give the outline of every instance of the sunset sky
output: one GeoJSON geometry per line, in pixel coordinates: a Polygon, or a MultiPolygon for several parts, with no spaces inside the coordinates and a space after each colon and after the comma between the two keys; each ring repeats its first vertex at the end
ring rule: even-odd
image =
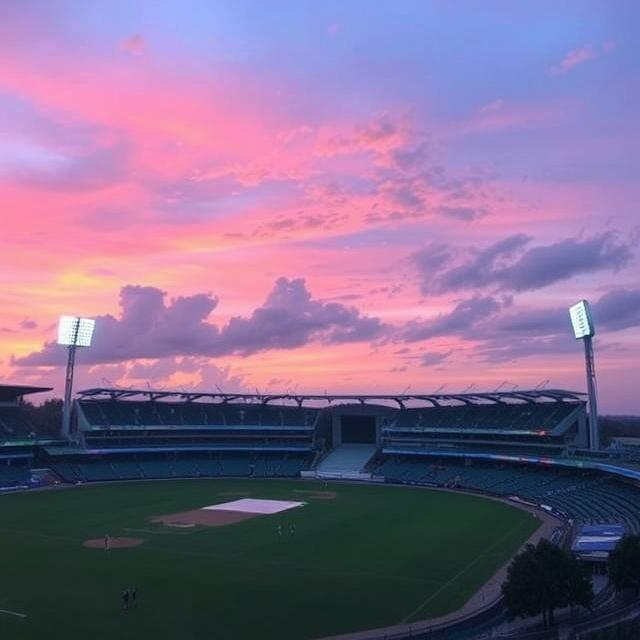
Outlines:
{"type": "Polygon", "coordinates": [[[542,385],[584,390],[583,346],[573,339],[566,308],[583,297],[591,301],[597,326],[596,357],[601,409],[604,413],[640,413],[640,44],[640,4],[633,1],[331,1],[194,0],[114,1],[1,0],[0,21],[0,382],[52,385],[61,394],[65,353],[53,343],[58,315],[68,313],[97,317],[94,347],[80,352],[76,387],[105,386],[311,392],[417,392],[524,388],[542,385]]]}

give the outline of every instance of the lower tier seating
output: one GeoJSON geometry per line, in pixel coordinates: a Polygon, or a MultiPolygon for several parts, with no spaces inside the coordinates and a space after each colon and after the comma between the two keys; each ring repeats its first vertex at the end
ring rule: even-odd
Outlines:
{"type": "Polygon", "coordinates": [[[551,508],[580,524],[590,524],[620,522],[632,531],[640,531],[640,487],[599,473],[530,465],[486,464],[482,463],[466,464],[462,461],[440,460],[435,458],[387,457],[377,466],[374,473],[385,477],[388,481],[412,484],[422,484],[475,490],[503,496],[516,496],[551,508]]]}
{"type": "Polygon", "coordinates": [[[120,480],[202,477],[295,477],[310,466],[311,460],[308,455],[278,454],[262,457],[256,457],[249,455],[228,455],[218,453],[207,455],[183,457],[170,456],[155,458],[141,457],[126,460],[96,459],[85,458],[80,462],[53,463],[49,466],[65,482],[105,481],[120,480]]]}
{"type": "Polygon", "coordinates": [[[23,466],[0,464],[0,488],[7,488],[23,486],[27,485],[31,479],[29,468],[25,466],[23,466]]]}

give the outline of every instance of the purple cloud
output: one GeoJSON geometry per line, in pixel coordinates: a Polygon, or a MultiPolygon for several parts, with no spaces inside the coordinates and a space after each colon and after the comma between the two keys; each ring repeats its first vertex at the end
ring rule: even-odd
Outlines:
{"type": "Polygon", "coordinates": [[[579,347],[570,337],[566,331],[565,334],[539,337],[522,337],[509,342],[499,339],[494,339],[487,341],[474,352],[482,361],[489,362],[505,362],[533,356],[550,356],[578,351],[579,347]]]}
{"type": "Polygon", "coordinates": [[[475,296],[473,298],[461,301],[449,313],[441,314],[435,318],[427,320],[418,320],[408,323],[401,335],[406,342],[413,342],[446,335],[461,335],[471,331],[474,326],[482,320],[492,316],[500,310],[501,304],[492,297],[475,296]]]}
{"type": "MultiPolygon", "coordinates": [[[[138,359],[154,359],[179,356],[222,356],[236,353],[247,355],[270,349],[291,349],[313,342],[336,344],[371,340],[381,335],[385,328],[379,319],[363,315],[354,307],[349,307],[340,303],[314,300],[302,279],[279,278],[264,304],[247,317],[235,316],[222,329],[206,321],[217,306],[217,299],[208,293],[175,298],[165,303],[166,294],[157,288],[128,285],[122,288],[120,294],[121,317],[117,318],[109,314],[97,317],[93,347],[79,351],[78,359],[81,364],[97,364],[138,359]]],[[[45,344],[40,351],[13,360],[13,364],[19,366],[50,366],[63,364],[65,357],[64,351],[52,341],[45,344]]]]}
{"type": "Polygon", "coordinates": [[[421,361],[421,365],[427,367],[433,366],[441,364],[447,360],[449,356],[453,353],[453,350],[450,350],[441,352],[437,351],[430,351],[423,354],[421,361]]]}
{"type": "Polygon", "coordinates": [[[334,344],[372,340],[382,334],[384,326],[379,319],[361,315],[355,307],[349,307],[337,302],[324,302],[312,299],[303,279],[289,280],[285,278],[279,278],[263,306],[255,310],[249,318],[233,317],[221,332],[221,341],[230,352],[237,352],[247,355],[266,349],[299,347],[312,341],[334,344]]]}
{"type": "Polygon", "coordinates": [[[422,278],[421,288],[424,293],[440,293],[489,287],[507,291],[528,291],[542,288],[578,275],[605,270],[615,271],[627,265],[633,256],[631,245],[618,240],[618,236],[610,231],[585,239],[569,238],[547,245],[538,245],[525,250],[532,238],[523,234],[512,235],[481,250],[476,250],[472,257],[453,267],[448,267],[454,256],[453,250],[445,246],[425,249],[413,255],[413,260],[422,278]]]}
{"type": "Polygon", "coordinates": [[[640,289],[631,290],[629,289],[618,289],[607,293],[601,297],[595,305],[593,311],[596,327],[601,326],[611,331],[620,330],[636,326],[640,326],[640,289]]]}
{"type": "MultiPolygon", "coordinates": [[[[567,306],[542,309],[524,309],[491,319],[491,323],[480,323],[475,327],[474,334],[482,338],[484,342],[476,352],[488,361],[503,361],[538,355],[549,355],[572,352],[580,348],[571,337],[571,329],[567,306]]],[[[617,331],[640,326],[640,289],[616,289],[605,294],[593,303],[592,307],[597,334],[601,335],[617,331]]]]}
{"type": "Polygon", "coordinates": [[[442,206],[438,208],[438,213],[443,216],[449,218],[462,221],[471,221],[480,218],[487,213],[482,209],[466,206],[442,206]]]}

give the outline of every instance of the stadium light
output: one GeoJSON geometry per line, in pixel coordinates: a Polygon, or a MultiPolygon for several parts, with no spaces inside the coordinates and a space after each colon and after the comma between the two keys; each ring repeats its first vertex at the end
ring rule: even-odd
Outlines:
{"type": "Polygon", "coordinates": [[[570,307],[569,312],[574,333],[576,340],[583,340],[585,352],[585,362],[588,392],[589,408],[589,424],[590,448],[596,452],[599,448],[599,437],[597,403],[597,392],[593,344],[592,338],[595,334],[595,328],[589,304],[586,300],[582,300],[570,307]]]}
{"type": "Polygon", "coordinates": [[[65,380],[65,393],[63,409],[62,436],[69,437],[71,430],[71,413],[73,380],[75,361],[75,355],[77,347],[87,347],[91,345],[96,320],[71,316],[61,316],[58,325],[58,344],[67,347],[68,355],[65,380]]]}
{"type": "Polygon", "coordinates": [[[586,300],[582,300],[569,309],[570,316],[576,340],[588,337],[593,337],[595,334],[595,330],[588,302],[586,300]]]}

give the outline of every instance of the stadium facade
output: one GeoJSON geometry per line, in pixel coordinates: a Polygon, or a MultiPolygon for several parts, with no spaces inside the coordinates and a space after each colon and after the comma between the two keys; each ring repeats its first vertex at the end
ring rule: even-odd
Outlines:
{"type": "Polygon", "coordinates": [[[387,395],[263,395],[97,388],[80,392],[74,406],[74,428],[71,439],[40,441],[20,410],[20,397],[44,389],[28,387],[3,387],[0,408],[0,484],[4,489],[30,486],[44,482],[78,482],[188,477],[312,477],[365,480],[455,488],[481,492],[532,504],[565,519],[577,528],[585,525],[618,524],[627,530],[640,531],[640,458],[635,450],[620,449],[590,452],[588,416],[583,394],[559,389],[482,393],[387,395]]]}

